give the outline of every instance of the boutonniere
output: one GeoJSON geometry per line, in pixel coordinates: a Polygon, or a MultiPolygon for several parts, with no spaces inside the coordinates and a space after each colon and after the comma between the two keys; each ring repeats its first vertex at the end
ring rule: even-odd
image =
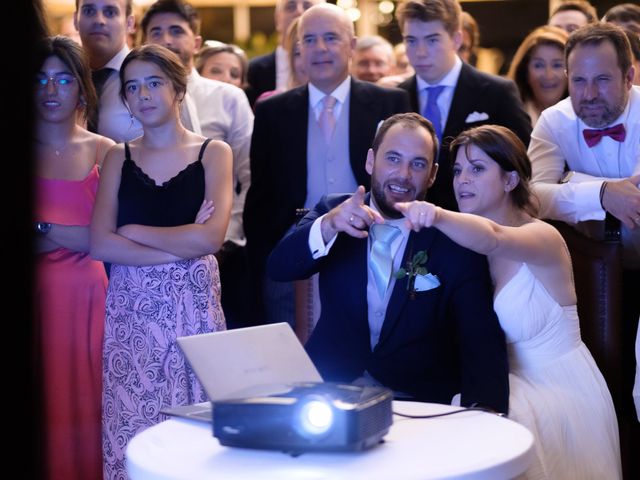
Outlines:
{"type": "Polygon", "coordinates": [[[428,256],[425,250],[421,250],[414,255],[411,260],[408,260],[405,267],[398,270],[394,275],[396,279],[400,279],[408,277],[407,284],[407,291],[409,291],[410,298],[413,300],[417,291],[426,291],[435,288],[440,285],[440,281],[436,275],[428,273],[426,266],[428,256]]]}

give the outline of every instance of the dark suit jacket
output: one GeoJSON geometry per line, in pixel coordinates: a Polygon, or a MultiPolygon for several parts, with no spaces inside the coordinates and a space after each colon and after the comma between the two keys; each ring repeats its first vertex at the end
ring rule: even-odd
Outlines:
{"type": "MultiPolygon", "coordinates": [[[[253,272],[258,276],[263,273],[268,254],[296,220],[295,210],[303,207],[307,196],[307,153],[308,87],[304,86],[268,98],[257,104],[250,152],[251,164],[251,185],[247,194],[243,219],[249,257],[253,272]]],[[[349,126],[350,162],[356,181],[368,188],[369,177],[365,170],[366,154],[371,145],[379,122],[396,113],[410,111],[408,98],[405,92],[397,89],[385,89],[366,82],[351,81],[349,126]]]]}
{"type": "Polygon", "coordinates": [[[508,369],[505,340],[492,306],[492,288],[485,257],[459,246],[434,228],[411,233],[402,264],[416,252],[425,249],[428,255],[427,270],[438,276],[441,285],[431,290],[417,293],[415,299],[410,299],[406,280],[397,280],[390,299],[378,344],[371,351],[367,309],[367,239],[357,239],[341,233],[327,256],[313,261],[308,244],[309,231],[314,220],[346,199],[348,195],[326,196],[272,252],[268,264],[268,273],[273,279],[282,281],[305,278],[320,271],[321,317],[305,347],[325,381],[350,382],[367,371],[382,384],[394,390],[409,394],[421,401],[449,403],[455,394],[461,392],[463,405],[479,403],[507,413],[508,399],[508,369]]]}
{"type": "MultiPolygon", "coordinates": [[[[428,197],[430,201],[450,210],[457,210],[457,203],[453,192],[451,167],[453,162],[449,159],[449,144],[459,133],[472,127],[487,124],[497,124],[510,129],[528,146],[532,129],[530,119],[524,108],[515,85],[512,81],[481,72],[467,64],[463,63],[452,101],[446,125],[443,131],[443,140],[438,157],[439,169],[434,185],[429,189],[428,197]],[[473,112],[488,114],[488,119],[480,121],[467,123],[466,118],[473,112]]],[[[397,87],[407,91],[410,96],[412,111],[420,113],[416,77],[415,74],[397,87]]]]}
{"type": "Polygon", "coordinates": [[[249,99],[251,107],[253,107],[258,96],[266,91],[276,90],[276,57],[275,52],[254,58],[249,62],[247,74],[247,81],[249,85],[246,89],[246,93],[249,99]]]}

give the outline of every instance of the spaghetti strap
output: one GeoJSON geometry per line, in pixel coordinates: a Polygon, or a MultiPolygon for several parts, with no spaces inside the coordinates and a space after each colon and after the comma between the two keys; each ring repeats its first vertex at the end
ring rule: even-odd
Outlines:
{"type": "Polygon", "coordinates": [[[127,161],[131,161],[130,147],[129,146],[128,142],[126,142],[124,143],[125,151],[125,160],[127,161]]]}
{"type": "Polygon", "coordinates": [[[99,140],[95,143],[97,143],[95,152],[94,165],[100,167],[98,160],[100,157],[99,152],[100,154],[101,146],[101,141],[99,140]]]}
{"type": "MultiPolygon", "coordinates": [[[[205,150],[208,144],[211,142],[212,138],[207,138],[203,143],[199,152],[198,159],[198,161],[201,161],[205,150]]],[[[125,149],[127,145],[125,142],[125,149]]]]}

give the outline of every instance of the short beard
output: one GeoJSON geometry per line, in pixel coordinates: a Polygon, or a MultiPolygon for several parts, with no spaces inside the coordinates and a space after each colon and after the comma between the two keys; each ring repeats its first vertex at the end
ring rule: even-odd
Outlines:
{"type": "MultiPolygon", "coordinates": [[[[606,108],[603,114],[597,117],[591,117],[582,113],[582,103],[576,115],[587,125],[592,128],[603,128],[610,124],[622,114],[627,103],[628,97],[623,95],[620,102],[615,104],[610,108],[606,108]]],[[[585,104],[589,104],[591,102],[582,102],[585,104]]]]}
{"type": "MultiPolygon", "coordinates": [[[[384,217],[390,219],[399,219],[403,217],[402,213],[395,209],[394,205],[388,203],[384,193],[384,186],[372,178],[371,191],[372,196],[375,201],[375,205],[383,216],[384,217]]],[[[424,200],[426,197],[426,189],[417,192],[415,200],[424,200]]]]}

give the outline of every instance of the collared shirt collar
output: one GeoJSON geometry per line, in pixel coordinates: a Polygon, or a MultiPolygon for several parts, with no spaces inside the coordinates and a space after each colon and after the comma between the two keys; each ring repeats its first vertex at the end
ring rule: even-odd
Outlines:
{"type": "Polygon", "coordinates": [[[438,85],[456,88],[455,87],[458,81],[462,67],[462,62],[460,58],[456,55],[453,66],[449,72],[443,77],[441,81],[436,84],[430,84],[421,78],[420,76],[416,75],[418,91],[423,91],[425,88],[438,85]]]}
{"type": "MultiPolygon", "coordinates": [[[[351,76],[348,75],[344,81],[333,91],[329,95],[333,96],[341,105],[345,103],[346,99],[350,92],[351,76]]],[[[321,91],[311,83],[308,84],[309,96],[309,103],[311,107],[315,109],[322,100],[327,94],[321,91]]]]}
{"type": "Polygon", "coordinates": [[[110,68],[119,71],[121,67],[124,60],[129,53],[130,49],[126,43],[121,50],[105,64],[103,68],[110,68]]]}
{"type": "MultiPolygon", "coordinates": [[[[397,219],[392,219],[384,218],[386,224],[396,227],[401,231],[402,235],[405,239],[408,238],[411,232],[407,226],[405,222],[405,216],[397,219]]],[[[370,202],[369,207],[374,211],[381,214],[379,209],[376,204],[373,194],[370,194],[370,202]]]]}

